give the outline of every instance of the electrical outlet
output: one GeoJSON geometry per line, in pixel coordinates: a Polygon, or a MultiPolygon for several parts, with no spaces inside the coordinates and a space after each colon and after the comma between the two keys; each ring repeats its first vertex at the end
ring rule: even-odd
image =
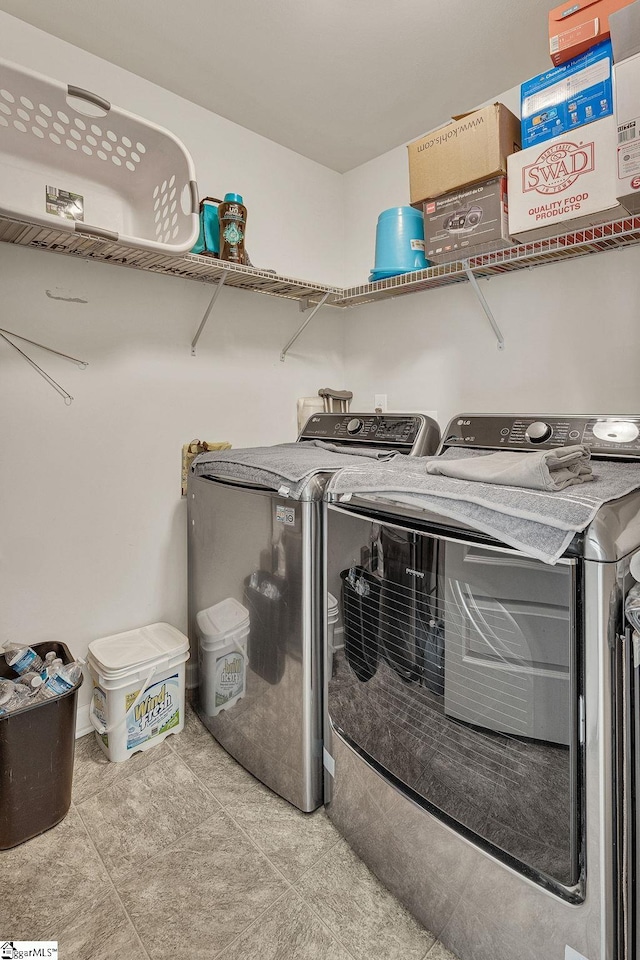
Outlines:
{"type": "Polygon", "coordinates": [[[387,411],[387,394],[375,394],[374,397],[374,409],[383,412],[387,411]]]}

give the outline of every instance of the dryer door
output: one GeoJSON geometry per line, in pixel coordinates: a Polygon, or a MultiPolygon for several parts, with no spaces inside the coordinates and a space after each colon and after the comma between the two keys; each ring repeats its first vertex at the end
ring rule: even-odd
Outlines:
{"type": "Polygon", "coordinates": [[[331,727],[356,751],[408,795],[510,863],[573,899],[580,875],[582,778],[578,723],[581,678],[576,605],[577,560],[550,566],[506,548],[435,535],[398,522],[386,522],[330,505],[327,522],[328,591],[340,599],[344,642],[330,651],[333,662],[328,674],[327,711],[331,727]]]}

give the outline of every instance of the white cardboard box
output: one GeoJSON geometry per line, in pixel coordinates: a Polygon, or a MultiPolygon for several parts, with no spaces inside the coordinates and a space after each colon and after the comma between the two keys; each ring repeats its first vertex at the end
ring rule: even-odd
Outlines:
{"type": "Polygon", "coordinates": [[[571,135],[564,135],[526,149],[508,157],[509,233],[520,242],[569,233],[574,229],[622,218],[628,212],[619,204],[616,194],[616,119],[611,116],[579,128],[571,135]]]}
{"type": "Polygon", "coordinates": [[[615,65],[615,88],[617,131],[617,185],[616,194],[619,200],[630,213],[640,212],[640,53],[615,65]]]}

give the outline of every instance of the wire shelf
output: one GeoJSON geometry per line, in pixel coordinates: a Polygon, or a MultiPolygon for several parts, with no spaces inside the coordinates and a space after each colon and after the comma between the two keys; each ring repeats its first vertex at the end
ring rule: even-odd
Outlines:
{"type": "Polygon", "coordinates": [[[308,301],[312,304],[318,302],[327,294],[341,294],[340,290],[330,286],[277,275],[251,267],[236,265],[210,257],[190,254],[176,256],[150,252],[125,246],[99,237],[69,233],[16,220],[0,217],[0,241],[90,260],[95,260],[151,272],[215,284],[225,275],[225,286],[283,298],[308,301]]]}
{"type": "Polygon", "coordinates": [[[567,234],[512,247],[490,253],[469,257],[467,261],[456,261],[428,268],[424,270],[354,287],[344,289],[341,295],[334,301],[335,305],[348,306],[381,300],[466,281],[468,277],[465,267],[466,263],[476,277],[482,278],[553,262],[558,262],[635,244],[640,243],[640,217],[630,217],[626,219],[604,223],[567,234]]]}
{"type": "Polygon", "coordinates": [[[428,290],[468,281],[467,266],[478,279],[553,262],[558,262],[640,243],[640,217],[631,217],[601,224],[563,235],[483,254],[376,282],[343,289],[278,275],[251,267],[237,266],[214,258],[189,254],[179,256],[154,253],[133,248],[98,237],[67,233],[21,221],[0,217],[0,241],[171,276],[175,276],[215,285],[225,276],[225,286],[318,305],[328,295],[325,304],[336,307],[346,307],[428,290]]]}

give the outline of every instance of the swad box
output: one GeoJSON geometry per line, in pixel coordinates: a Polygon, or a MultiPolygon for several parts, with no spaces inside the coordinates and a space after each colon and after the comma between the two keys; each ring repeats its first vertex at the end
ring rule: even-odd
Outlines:
{"type": "Polygon", "coordinates": [[[509,226],[510,235],[521,242],[568,233],[575,229],[621,218],[626,212],[616,198],[616,122],[614,117],[608,117],[575,131],[573,136],[565,135],[527,149],[510,157],[508,170],[509,226]]]}
{"type": "Polygon", "coordinates": [[[438,264],[490,252],[512,245],[508,233],[507,181],[505,176],[457,191],[424,203],[425,254],[429,260],[438,264]]]}

